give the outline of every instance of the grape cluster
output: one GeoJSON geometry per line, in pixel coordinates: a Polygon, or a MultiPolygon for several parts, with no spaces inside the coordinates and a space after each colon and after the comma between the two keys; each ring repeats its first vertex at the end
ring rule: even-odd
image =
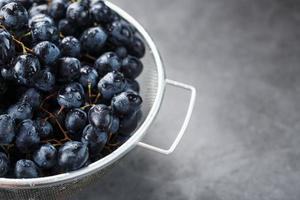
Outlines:
{"type": "Polygon", "coordinates": [[[136,78],[143,72],[143,65],[140,59],[145,56],[145,45],[139,34],[134,27],[123,19],[111,9],[101,0],[0,0],[0,151],[0,177],[13,178],[33,178],[53,175],[79,169],[108,155],[128,139],[136,128],[142,115],[141,111],[142,99],[139,93],[140,88],[136,78]]]}

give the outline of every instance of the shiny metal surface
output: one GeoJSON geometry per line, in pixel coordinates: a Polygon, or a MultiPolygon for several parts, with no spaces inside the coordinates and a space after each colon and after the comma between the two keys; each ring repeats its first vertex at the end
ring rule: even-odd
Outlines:
{"type": "Polygon", "coordinates": [[[149,150],[166,155],[173,153],[181,140],[185,133],[192,115],[194,108],[196,97],[196,91],[195,87],[185,84],[172,80],[168,79],[166,81],[167,84],[172,85],[179,88],[190,91],[191,95],[189,103],[189,105],[184,121],[181,127],[179,132],[176,137],[174,141],[168,149],[164,149],[151,145],[147,144],[143,142],[139,142],[138,145],[149,150]]]}
{"type": "MultiPolygon", "coordinates": [[[[139,143],[152,123],[158,112],[163,98],[166,82],[165,74],[161,58],[157,49],[152,39],[146,31],[137,21],[124,11],[115,5],[109,2],[105,2],[109,6],[123,17],[127,21],[134,25],[146,42],[148,48],[147,51],[146,56],[143,61],[145,66],[145,70],[142,75],[139,81],[141,85],[141,94],[144,100],[144,104],[142,108],[144,118],[138,128],[130,139],[111,154],[85,168],[73,172],[47,177],[32,179],[12,179],[0,178],[0,199],[7,199],[14,200],[16,199],[33,200],[37,199],[42,200],[67,199],[71,196],[96,180],[107,170],[121,158],[139,143]]],[[[184,125],[186,128],[187,124],[185,121],[184,125]]]]}
{"type": "Polygon", "coordinates": [[[145,98],[146,110],[143,107],[143,111],[149,111],[143,114],[147,117],[146,118],[136,131],[132,137],[123,145],[118,149],[111,154],[102,159],[97,162],[92,164],[86,168],[74,172],[48,177],[42,178],[21,180],[19,179],[8,179],[0,178],[0,188],[36,188],[45,186],[49,186],[49,184],[55,184],[64,183],[74,179],[79,179],[100,170],[109,165],[118,159],[125,154],[138,143],[153,120],[159,109],[161,101],[163,97],[165,82],[165,75],[161,59],[158,51],[154,43],[151,38],[142,26],[134,19],[128,14],[124,11],[115,5],[109,2],[106,3],[126,20],[133,24],[143,37],[147,44],[149,49],[148,50],[147,57],[152,57],[147,59],[153,59],[154,65],[146,65],[145,69],[146,68],[153,67],[153,69],[146,69],[140,82],[142,86],[142,88],[146,91],[142,91],[142,95],[145,98]],[[146,98],[143,93],[149,93],[151,94],[151,98],[147,94],[146,98]]]}

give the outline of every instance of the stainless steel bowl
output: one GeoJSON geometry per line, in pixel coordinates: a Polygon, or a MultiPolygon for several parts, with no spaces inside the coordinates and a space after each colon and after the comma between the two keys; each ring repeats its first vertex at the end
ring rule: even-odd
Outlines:
{"type": "Polygon", "coordinates": [[[12,179],[0,178],[0,200],[47,200],[68,199],[79,190],[83,189],[88,185],[99,179],[104,172],[110,166],[124,156],[132,149],[138,145],[143,147],[166,155],[172,153],[180,141],[186,129],[192,113],[193,107],[195,102],[196,92],[194,87],[174,81],[166,79],[165,73],[162,61],[158,51],[152,39],[143,27],[132,17],[124,11],[115,5],[109,2],[106,2],[108,6],[117,12],[121,16],[130,23],[135,26],[147,44],[147,52],[145,57],[143,60],[145,70],[139,79],[141,87],[141,94],[144,100],[144,103],[142,109],[144,117],[138,128],[130,139],[112,153],[100,160],[82,169],[73,172],[47,177],[31,179],[12,179]],[[168,84],[188,90],[191,92],[191,97],[189,107],[183,124],[175,140],[169,149],[163,149],[147,144],[140,142],[149,127],[157,115],[163,99],[165,87],[168,84]]]}

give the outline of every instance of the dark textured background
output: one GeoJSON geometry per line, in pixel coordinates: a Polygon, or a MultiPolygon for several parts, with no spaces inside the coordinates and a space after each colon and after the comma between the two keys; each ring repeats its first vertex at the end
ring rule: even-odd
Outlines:
{"type": "MultiPolygon", "coordinates": [[[[135,17],[147,28],[159,47],[165,62],[168,77],[197,86],[198,97],[194,114],[186,135],[173,156],[163,156],[137,147],[117,166],[100,180],[98,184],[81,193],[76,199],[95,200],[118,199],[131,200],[159,200],[163,199],[180,200],[300,200],[300,194],[300,42],[300,1],[282,0],[135,0],[115,0],[115,2],[135,17]]],[[[179,127],[186,106],[187,94],[178,90],[170,88],[167,94],[166,102],[159,118],[145,140],[151,143],[162,145],[169,144],[179,127]]]]}

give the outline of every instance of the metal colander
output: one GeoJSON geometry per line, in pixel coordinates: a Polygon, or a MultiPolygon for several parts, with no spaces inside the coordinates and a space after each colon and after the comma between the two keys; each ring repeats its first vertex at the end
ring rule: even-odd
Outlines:
{"type": "Polygon", "coordinates": [[[181,139],[185,131],[191,116],[195,100],[196,92],[194,87],[174,81],[166,79],[162,61],[158,51],[150,36],[145,30],[137,21],[124,11],[115,5],[109,2],[105,3],[114,10],[127,21],[136,27],[147,44],[147,50],[145,58],[143,60],[144,66],[144,71],[139,79],[139,82],[141,86],[141,95],[144,101],[142,108],[143,114],[143,118],[139,126],[131,138],[116,150],[100,160],[82,169],[73,172],[47,177],[31,179],[12,179],[0,178],[0,200],[51,200],[68,199],[77,192],[92,184],[98,179],[100,179],[103,174],[107,170],[121,158],[125,155],[132,149],[138,145],[150,150],[152,150],[164,154],[169,154],[173,152],[181,139]],[[190,104],[184,121],[180,131],[175,140],[169,149],[161,149],[157,147],[140,142],[149,127],[152,123],[158,112],[162,101],[166,84],[170,84],[190,91],[191,95],[190,104]]]}

